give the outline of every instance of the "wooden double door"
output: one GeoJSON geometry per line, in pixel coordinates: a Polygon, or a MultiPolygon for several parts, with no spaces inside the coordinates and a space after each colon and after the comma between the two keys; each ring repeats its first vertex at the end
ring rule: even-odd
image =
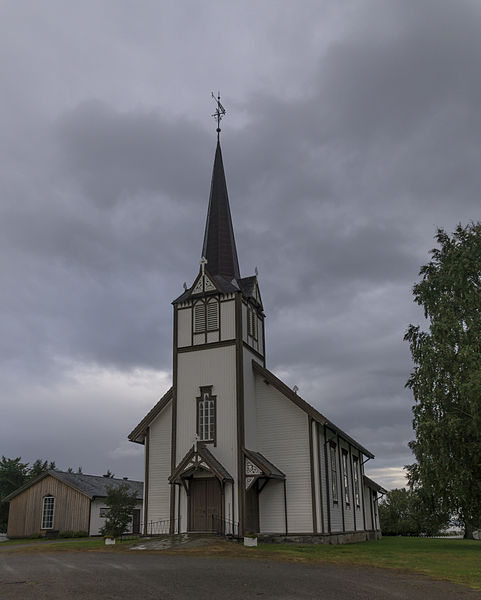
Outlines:
{"type": "Polygon", "coordinates": [[[222,498],[220,484],[216,478],[193,478],[190,480],[189,493],[189,530],[206,532],[217,531],[222,525],[221,521],[222,511],[222,498]]]}

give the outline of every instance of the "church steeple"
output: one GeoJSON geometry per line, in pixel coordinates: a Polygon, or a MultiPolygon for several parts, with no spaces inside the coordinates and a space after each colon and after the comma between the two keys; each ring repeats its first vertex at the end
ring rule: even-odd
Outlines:
{"type": "Polygon", "coordinates": [[[215,155],[212,177],[208,211],[207,216],[202,254],[207,260],[207,269],[212,276],[219,275],[229,281],[233,279],[240,280],[240,273],[233,229],[230,210],[220,142],[218,140],[215,155]]]}

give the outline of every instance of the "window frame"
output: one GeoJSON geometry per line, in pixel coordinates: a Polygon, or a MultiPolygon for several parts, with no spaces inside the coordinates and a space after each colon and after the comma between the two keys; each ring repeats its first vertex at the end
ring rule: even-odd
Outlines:
{"type": "Polygon", "coordinates": [[[193,335],[201,335],[220,331],[220,303],[218,297],[213,297],[205,299],[200,299],[195,302],[192,307],[192,331],[193,335]],[[214,327],[209,324],[209,306],[215,306],[215,318],[214,327]]]}
{"type": "Polygon", "coordinates": [[[337,467],[337,448],[336,443],[330,442],[329,447],[329,467],[331,478],[331,488],[332,502],[336,504],[338,503],[339,494],[338,493],[337,467]]]}
{"type": "Polygon", "coordinates": [[[45,530],[54,529],[55,505],[55,498],[52,494],[48,494],[43,497],[42,502],[42,508],[41,529],[45,530]]]}
{"type": "Polygon", "coordinates": [[[211,394],[213,386],[200,386],[200,396],[196,398],[196,404],[197,408],[196,413],[196,432],[198,437],[198,441],[207,444],[212,444],[216,447],[217,433],[217,397],[211,394]],[[211,415],[207,412],[208,426],[208,435],[206,439],[205,435],[205,429],[204,431],[206,415],[202,415],[201,412],[204,408],[201,403],[206,402],[212,402],[211,408],[212,412],[212,425],[210,422],[211,415]],[[203,418],[202,428],[201,426],[201,415],[203,418]]]}
{"type": "Polygon", "coordinates": [[[247,330],[248,336],[252,337],[256,342],[258,339],[258,322],[257,311],[254,307],[249,304],[247,308],[247,330]]]}
{"type": "Polygon", "coordinates": [[[348,451],[342,447],[341,458],[342,465],[343,483],[344,501],[346,506],[350,506],[350,492],[349,479],[348,456],[348,451]]]}
{"type": "Polygon", "coordinates": [[[353,469],[354,491],[354,500],[356,507],[360,507],[360,491],[359,480],[360,482],[359,475],[359,459],[357,456],[353,456],[353,469]]]}

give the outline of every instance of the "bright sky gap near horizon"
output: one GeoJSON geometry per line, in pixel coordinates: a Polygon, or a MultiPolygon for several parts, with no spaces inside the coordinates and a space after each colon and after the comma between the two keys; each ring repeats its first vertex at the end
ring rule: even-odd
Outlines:
{"type": "Polygon", "coordinates": [[[228,114],[222,122],[222,148],[241,274],[251,274],[257,265],[266,318],[267,366],[305,399],[377,456],[366,472],[387,489],[404,484],[402,467],[413,460],[410,452],[412,395],[403,388],[413,364],[403,335],[409,323],[423,323],[422,311],[413,304],[411,291],[421,265],[427,262],[437,226],[452,232],[457,224],[480,219],[481,91],[481,5],[473,0],[303,1],[247,1],[235,6],[221,2],[125,2],[3,1],[0,6],[0,124],[1,362],[0,456],[56,460],[59,468],[82,466],[84,473],[101,474],[110,469],[116,476],[143,479],[142,448],[127,441],[127,435],[170,385],[172,362],[172,301],[198,273],[216,139],[212,91],[220,90],[228,114]]]}

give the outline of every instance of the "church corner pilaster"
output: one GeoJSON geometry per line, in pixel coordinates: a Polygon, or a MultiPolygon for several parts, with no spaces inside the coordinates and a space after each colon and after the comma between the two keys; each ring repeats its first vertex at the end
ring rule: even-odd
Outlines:
{"type": "Polygon", "coordinates": [[[313,420],[311,416],[307,416],[308,424],[308,434],[309,446],[310,468],[311,494],[312,515],[313,531],[315,533],[317,533],[317,507],[315,487],[314,464],[314,451],[313,434],[312,430],[313,420]]]}
{"type": "Polygon", "coordinates": [[[149,488],[149,469],[150,447],[150,425],[147,429],[144,440],[145,451],[144,472],[144,504],[143,508],[144,522],[143,531],[144,535],[147,535],[148,510],[149,488]]]}
{"type": "MultiPolygon", "coordinates": [[[[172,422],[171,445],[171,472],[175,471],[176,463],[176,448],[177,426],[177,381],[178,351],[177,345],[178,337],[178,308],[174,304],[173,323],[173,375],[172,386],[173,390],[172,403],[172,422]]],[[[173,534],[175,530],[175,513],[176,509],[175,504],[175,486],[171,484],[170,489],[170,534],[173,534]]]]}
{"type": "Polygon", "coordinates": [[[245,495],[245,483],[244,460],[243,450],[245,443],[244,402],[244,384],[243,351],[243,333],[242,310],[242,298],[240,292],[235,295],[235,313],[236,335],[236,393],[237,415],[237,437],[238,475],[237,479],[238,487],[239,534],[241,537],[244,533],[245,495]]]}

